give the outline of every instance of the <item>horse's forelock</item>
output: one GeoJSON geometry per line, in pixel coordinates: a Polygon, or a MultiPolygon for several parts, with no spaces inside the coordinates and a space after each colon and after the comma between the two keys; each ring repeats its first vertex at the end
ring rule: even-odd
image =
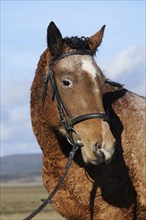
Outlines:
{"type": "Polygon", "coordinates": [[[89,38],[83,37],[80,38],[76,36],[71,36],[73,37],[65,37],[63,40],[63,41],[67,46],[68,47],[72,49],[81,50],[90,50],[89,45],[89,38]]]}

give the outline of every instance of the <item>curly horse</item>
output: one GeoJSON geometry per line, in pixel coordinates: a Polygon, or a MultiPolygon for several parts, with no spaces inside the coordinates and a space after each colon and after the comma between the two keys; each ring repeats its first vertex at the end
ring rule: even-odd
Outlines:
{"type": "Polygon", "coordinates": [[[69,171],[62,186],[53,199],[53,203],[57,211],[68,220],[124,220],[142,220],[146,219],[146,201],[144,192],[146,181],[144,168],[145,164],[146,125],[145,121],[146,108],[145,110],[146,99],[131,92],[126,89],[120,84],[106,79],[101,70],[97,65],[94,58],[97,49],[101,44],[104,32],[105,26],[99,31],[89,38],[68,37],[64,39],[60,31],[52,21],[47,28],[47,41],[48,47],[41,56],[38,65],[32,87],[31,94],[31,115],[33,128],[35,135],[43,153],[43,182],[49,194],[55,187],[63,174],[67,160],[71,147],[66,137],[67,129],[67,125],[74,121],[73,127],[70,136],[70,140],[75,142],[78,135],[80,138],[80,147],[75,156],[69,171]],[[55,80],[51,83],[47,81],[47,85],[45,89],[45,97],[42,102],[42,95],[44,92],[44,82],[46,83],[50,69],[53,71],[55,80]],[[58,96],[55,95],[54,82],[57,86],[57,92],[58,96]],[[58,99],[62,104],[62,108],[58,109],[58,99]],[[64,121],[60,116],[61,114],[65,119],[64,121]]]}

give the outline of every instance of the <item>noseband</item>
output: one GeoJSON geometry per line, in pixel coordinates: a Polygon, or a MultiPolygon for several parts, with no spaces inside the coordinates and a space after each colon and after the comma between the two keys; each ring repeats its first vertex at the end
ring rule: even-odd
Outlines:
{"type": "Polygon", "coordinates": [[[78,139],[77,138],[78,145],[79,143],[82,145],[80,136],[79,135],[75,129],[73,128],[75,124],[79,123],[86,120],[98,118],[103,120],[109,122],[109,118],[107,114],[94,112],[96,113],[91,113],[75,117],[76,118],[72,118],[70,113],[63,102],[58,89],[55,78],[55,74],[53,69],[54,65],[54,63],[66,57],[76,55],[88,55],[93,56],[93,55],[90,51],[86,50],[82,51],[75,51],[67,52],[57,58],[52,57],[49,64],[49,72],[47,75],[47,77],[44,83],[44,86],[42,100],[42,105],[44,106],[45,99],[48,85],[49,80],[51,84],[52,96],[52,102],[56,98],[58,110],[60,117],[62,123],[66,131],[67,135],[67,139],[70,144],[75,144],[75,142],[72,137],[72,133],[74,133],[76,134],[78,139]],[[65,114],[64,114],[65,112],[69,119],[69,123],[66,119],[65,114]]]}

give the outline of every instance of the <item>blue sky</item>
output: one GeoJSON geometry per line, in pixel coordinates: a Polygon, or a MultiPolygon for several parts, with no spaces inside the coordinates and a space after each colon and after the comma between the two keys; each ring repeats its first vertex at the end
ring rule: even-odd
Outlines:
{"type": "Polygon", "coordinates": [[[125,87],[141,95],[145,95],[145,5],[145,1],[140,0],[136,1],[24,1],[2,0],[1,3],[1,155],[40,152],[39,148],[32,131],[29,113],[29,107],[30,89],[37,63],[41,54],[46,49],[46,30],[50,21],[54,21],[61,31],[63,36],[91,36],[100,29],[106,23],[104,38],[96,57],[97,62],[108,78],[119,82],[125,84],[125,87]]]}

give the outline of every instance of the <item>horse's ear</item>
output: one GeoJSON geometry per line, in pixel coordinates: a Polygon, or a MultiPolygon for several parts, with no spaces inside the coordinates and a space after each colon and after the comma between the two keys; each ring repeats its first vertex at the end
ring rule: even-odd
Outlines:
{"type": "Polygon", "coordinates": [[[54,22],[51,22],[48,27],[47,30],[47,45],[51,53],[51,55],[55,55],[59,53],[61,49],[62,43],[62,37],[61,33],[57,27],[54,22]]]}
{"type": "Polygon", "coordinates": [[[96,50],[100,45],[101,44],[104,33],[105,25],[99,30],[99,31],[90,37],[89,38],[89,47],[92,51],[96,51],[96,50]]]}

